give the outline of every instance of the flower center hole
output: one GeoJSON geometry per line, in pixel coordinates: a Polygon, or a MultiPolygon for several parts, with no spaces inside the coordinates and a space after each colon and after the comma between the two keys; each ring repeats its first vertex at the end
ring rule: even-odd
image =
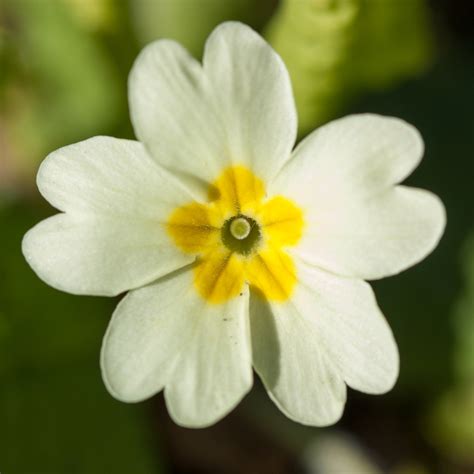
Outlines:
{"type": "Polygon", "coordinates": [[[227,220],[222,227],[221,234],[222,241],[229,250],[245,255],[250,254],[257,244],[261,237],[261,235],[259,226],[255,220],[249,217],[242,215],[237,215],[227,220]]]}
{"type": "Polygon", "coordinates": [[[243,240],[250,234],[251,230],[251,225],[249,221],[244,217],[240,217],[233,219],[230,225],[230,231],[233,237],[239,240],[243,240]]]}

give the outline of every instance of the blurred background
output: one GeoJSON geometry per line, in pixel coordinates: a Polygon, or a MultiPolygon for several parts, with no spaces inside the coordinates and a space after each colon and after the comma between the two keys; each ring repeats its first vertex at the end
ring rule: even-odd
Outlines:
{"type": "Polygon", "coordinates": [[[0,0],[0,473],[5,474],[194,473],[445,474],[474,472],[474,152],[474,2],[468,0],[129,0],[0,0]],[[425,159],[407,183],[429,189],[440,195],[448,210],[448,227],[439,248],[427,260],[403,274],[374,284],[378,300],[396,336],[401,352],[401,375],[394,391],[379,398],[350,391],[345,415],[336,426],[322,429],[304,427],[287,420],[271,403],[258,380],[252,391],[232,414],[211,428],[193,431],[175,426],[166,412],[161,394],[140,405],[125,405],[110,398],[102,383],[99,370],[100,342],[117,301],[112,299],[71,296],[48,287],[34,275],[21,256],[20,243],[24,233],[42,219],[56,212],[41,198],[34,184],[38,164],[52,150],[97,134],[133,138],[127,107],[127,74],[142,45],[161,36],[177,39],[200,58],[205,38],[216,24],[229,19],[242,20],[261,32],[282,56],[292,76],[300,123],[300,136],[331,119],[354,112],[373,112],[401,117],[418,127],[427,143],[425,159]]]}

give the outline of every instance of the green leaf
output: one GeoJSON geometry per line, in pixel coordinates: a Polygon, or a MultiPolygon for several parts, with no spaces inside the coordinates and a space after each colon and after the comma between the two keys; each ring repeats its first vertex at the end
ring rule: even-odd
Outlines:
{"type": "Polygon", "coordinates": [[[103,133],[115,124],[121,112],[119,78],[110,57],[103,48],[100,36],[90,33],[65,0],[5,0],[6,15],[9,20],[3,33],[4,53],[8,74],[1,84],[4,103],[0,112],[0,119],[5,125],[4,135],[7,142],[5,160],[13,175],[24,175],[31,181],[40,160],[53,149],[89,136],[103,133]]]}
{"type": "Polygon", "coordinates": [[[218,0],[133,0],[132,5],[137,34],[144,44],[159,38],[171,38],[182,44],[197,58],[201,58],[204,44],[207,37],[214,27],[225,20],[237,20],[242,21],[258,29],[268,17],[271,12],[273,1],[269,0],[218,0]]]}
{"type": "Polygon", "coordinates": [[[81,297],[64,294],[48,287],[40,281],[23,259],[20,247],[21,239],[26,230],[52,211],[41,208],[33,208],[17,203],[0,209],[0,244],[2,251],[0,262],[0,421],[0,471],[8,473],[88,474],[119,473],[150,474],[162,470],[156,455],[157,447],[151,435],[146,405],[125,405],[114,400],[106,391],[101,379],[99,365],[99,350],[106,325],[116,302],[111,299],[81,297]]]}
{"type": "Polygon", "coordinates": [[[429,18],[424,0],[415,0],[401,3],[397,0],[282,0],[281,6],[266,29],[266,36],[286,63],[292,79],[299,118],[300,132],[304,133],[333,117],[356,95],[367,89],[386,87],[406,77],[410,77],[423,71],[432,59],[432,38],[429,18]]]}
{"type": "Polygon", "coordinates": [[[459,381],[474,382],[474,234],[471,234],[467,240],[462,256],[462,267],[464,271],[464,288],[454,311],[454,320],[456,340],[457,341],[454,361],[456,373],[459,381]]]}

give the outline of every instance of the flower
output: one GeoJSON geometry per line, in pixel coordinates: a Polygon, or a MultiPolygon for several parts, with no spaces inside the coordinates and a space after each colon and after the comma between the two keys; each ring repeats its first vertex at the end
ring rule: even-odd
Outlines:
{"type": "Polygon", "coordinates": [[[50,285],[70,293],[113,296],[129,290],[116,309],[104,339],[101,357],[102,376],[110,393],[122,401],[138,402],[163,390],[171,417],[182,426],[198,427],[210,425],[227,414],[252,387],[254,366],[274,403],[290,418],[308,425],[332,424],[342,415],[347,386],[368,393],[384,393],[392,387],[398,375],[398,351],[392,334],[377,304],[370,286],[364,281],[395,274],[424,258],[436,246],[445,226],[445,212],[440,200],[430,192],[398,185],[419,163],[424,145],[416,129],[401,120],[373,115],[353,115],[330,123],[313,132],[293,150],[298,125],[288,73],[279,57],[260,36],[243,24],[231,22],[218,26],[207,40],[202,66],[174,41],[159,40],[146,47],[136,61],[129,79],[129,98],[132,121],[139,142],[99,136],[55,151],[46,158],[37,174],[41,195],[62,212],[40,223],[25,235],[22,252],[36,273],[50,285]]]}

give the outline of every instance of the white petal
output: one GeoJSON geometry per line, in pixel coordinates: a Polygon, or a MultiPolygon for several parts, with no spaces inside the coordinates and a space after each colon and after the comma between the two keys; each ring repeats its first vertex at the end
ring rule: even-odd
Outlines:
{"type": "Polygon", "coordinates": [[[350,387],[368,393],[384,393],[392,388],[397,378],[399,370],[398,350],[391,331],[377,304],[370,285],[360,280],[340,277],[325,271],[297,262],[299,282],[292,301],[295,312],[306,320],[318,335],[319,344],[325,348],[331,360],[339,369],[345,381],[350,387]]]}
{"type": "Polygon", "coordinates": [[[24,237],[22,247],[25,258],[40,278],[55,288],[75,294],[83,294],[113,296],[129,289],[144,285],[191,262],[193,258],[183,254],[169,242],[162,224],[153,220],[119,219],[115,217],[95,216],[88,217],[63,214],[59,214],[37,224],[24,237]]]}
{"type": "Polygon", "coordinates": [[[250,346],[248,330],[248,293],[223,305],[215,306],[208,305],[197,294],[193,286],[193,274],[188,267],[149,286],[130,292],[121,302],[115,312],[103,341],[101,360],[103,378],[110,393],[121,401],[136,402],[148,398],[166,387],[165,397],[172,417],[180,424],[188,426],[203,426],[215,422],[235,406],[252,385],[250,346]]]}
{"type": "Polygon", "coordinates": [[[61,210],[78,214],[104,214],[136,218],[163,219],[177,206],[190,200],[190,195],[150,158],[141,143],[109,137],[95,137],[78,143],[64,147],[50,154],[43,162],[38,173],[38,186],[44,197],[54,206],[61,210]]]}
{"type": "Polygon", "coordinates": [[[129,292],[122,300],[116,309],[103,340],[101,356],[102,375],[109,392],[116,398],[126,402],[136,402],[148,398],[161,390],[173,372],[173,365],[182,350],[186,347],[193,332],[198,316],[189,304],[190,300],[195,303],[195,292],[192,286],[192,271],[188,268],[166,277],[154,284],[129,292]]]}
{"type": "MultiPolygon", "coordinates": [[[[188,341],[175,367],[173,376],[165,388],[165,398],[170,415],[180,425],[190,427],[202,427],[211,425],[223,417],[235,407],[250,389],[253,383],[250,337],[248,323],[248,289],[246,288],[241,295],[222,305],[210,305],[192,298],[185,304],[194,319],[194,327],[192,336],[188,341]]],[[[183,305],[184,299],[179,301],[183,305]]]]}
{"type": "Polygon", "coordinates": [[[245,163],[259,176],[269,179],[276,175],[283,165],[288,160],[296,138],[297,126],[296,112],[290,80],[287,70],[282,60],[260,36],[250,28],[237,22],[229,22],[218,26],[210,36],[206,44],[203,63],[205,72],[213,85],[220,120],[225,124],[229,158],[245,163]]]}
{"type": "Polygon", "coordinates": [[[388,186],[400,182],[409,175],[420,162],[424,148],[422,139],[417,129],[401,119],[370,114],[358,114],[335,120],[313,132],[299,144],[295,150],[292,158],[282,172],[298,176],[301,180],[292,186],[299,191],[302,185],[307,189],[315,188],[313,195],[319,197],[332,196],[336,190],[338,194],[358,194],[371,195],[388,186]]]}
{"type": "Polygon", "coordinates": [[[233,163],[247,164],[263,178],[273,176],[288,158],[296,136],[296,115],[288,74],[281,60],[265,41],[247,26],[237,23],[223,23],[212,33],[206,44],[203,67],[175,42],[166,40],[157,41],[144,49],[135,63],[129,79],[129,96],[131,115],[137,137],[144,143],[158,162],[177,174],[201,193],[207,192],[207,185],[227,166],[233,163]]]}
{"type": "Polygon", "coordinates": [[[420,261],[435,248],[443,232],[445,224],[445,210],[438,197],[427,191],[401,186],[397,186],[365,202],[347,202],[331,209],[321,209],[319,213],[315,211],[308,215],[306,231],[300,245],[294,249],[294,253],[300,255],[305,261],[337,273],[369,280],[395,274],[420,261]]]}
{"type": "Polygon", "coordinates": [[[365,279],[375,279],[397,273],[418,262],[433,250],[442,235],[445,225],[445,212],[441,201],[429,192],[394,185],[407,176],[421,159],[423,144],[417,130],[400,120],[371,115],[358,115],[335,121],[317,130],[299,145],[290,163],[286,166],[272,185],[272,193],[281,193],[291,198],[303,208],[306,226],[303,238],[295,252],[311,263],[337,273],[365,279]]]}
{"type": "Polygon", "coordinates": [[[251,297],[251,323],[253,359],[255,369],[261,378],[270,396],[285,415],[298,422],[314,426],[323,426],[335,423],[341,417],[346,397],[346,388],[338,369],[330,359],[313,324],[307,321],[305,315],[300,314],[301,310],[312,310],[291,304],[273,304],[269,305],[257,296],[251,297]]]}

